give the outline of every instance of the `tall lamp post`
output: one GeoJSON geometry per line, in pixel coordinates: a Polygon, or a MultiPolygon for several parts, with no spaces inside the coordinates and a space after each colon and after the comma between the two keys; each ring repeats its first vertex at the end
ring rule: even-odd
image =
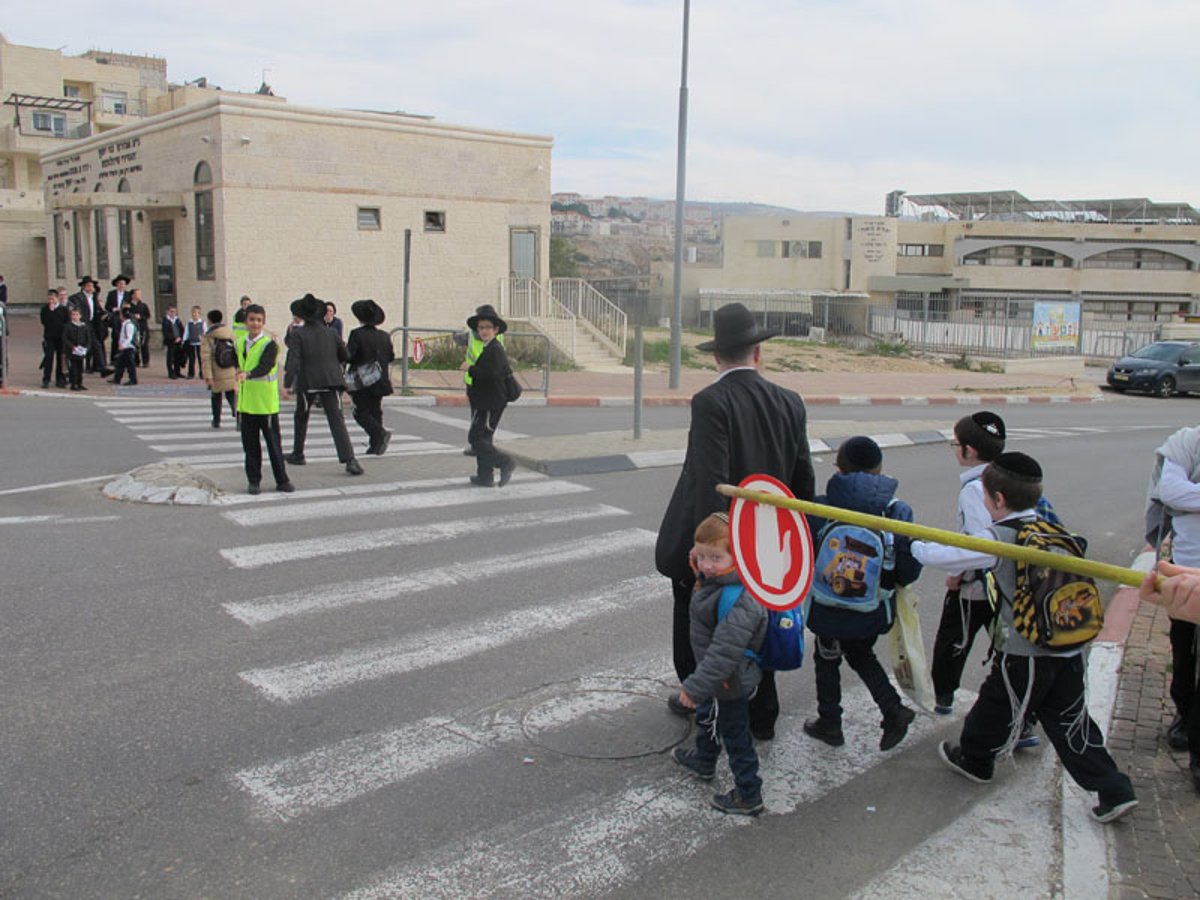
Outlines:
{"type": "Polygon", "coordinates": [[[684,0],[681,82],[680,86],[677,149],[677,183],[675,207],[675,246],[673,288],[673,313],[671,321],[671,332],[669,389],[679,389],[681,362],[682,280],[684,237],[685,168],[686,160],[688,41],[690,10],[690,0],[684,0]]]}

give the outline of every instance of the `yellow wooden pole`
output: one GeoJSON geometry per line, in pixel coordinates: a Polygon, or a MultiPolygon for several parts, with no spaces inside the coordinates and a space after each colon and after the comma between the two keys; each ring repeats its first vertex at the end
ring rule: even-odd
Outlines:
{"type": "MultiPolygon", "coordinates": [[[[718,484],[716,490],[723,495],[766,504],[825,518],[904,535],[913,538],[962,548],[992,555],[1049,567],[1077,574],[1136,587],[1140,586],[1146,575],[1137,570],[1017,545],[863,513],[832,506],[742,488],[727,484],[718,484]]],[[[1161,588],[1162,579],[1159,575],[1156,589],[1161,588]]]]}

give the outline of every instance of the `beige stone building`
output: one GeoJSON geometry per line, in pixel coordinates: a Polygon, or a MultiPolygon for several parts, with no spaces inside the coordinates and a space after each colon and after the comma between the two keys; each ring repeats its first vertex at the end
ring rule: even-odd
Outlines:
{"type": "Polygon", "coordinates": [[[47,271],[54,280],[72,283],[83,273],[130,271],[158,314],[167,306],[234,309],[244,293],[268,307],[268,326],[281,330],[289,320],[288,302],[308,291],[337,303],[346,317],[352,300],[372,296],[384,306],[391,324],[400,324],[405,230],[411,231],[410,323],[429,327],[458,326],[479,303],[497,301],[501,282],[512,276],[546,282],[548,274],[551,138],[451,125],[409,115],[308,108],[245,95],[220,93],[43,153],[47,271]]]}
{"type": "MultiPolygon", "coordinates": [[[[1079,300],[1085,313],[1116,319],[1164,319],[1176,314],[1200,312],[1200,213],[1186,204],[1155,204],[1148,200],[1030,201],[1013,192],[921,196],[919,209],[938,209],[938,216],[730,217],[724,220],[720,259],[713,262],[684,265],[684,305],[702,313],[719,300],[718,291],[848,294],[916,310],[927,307],[942,314],[992,308],[1005,301],[1079,300]]],[[[652,282],[660,299],[672,297],[672,263],[657,263],[652,282]]]]}

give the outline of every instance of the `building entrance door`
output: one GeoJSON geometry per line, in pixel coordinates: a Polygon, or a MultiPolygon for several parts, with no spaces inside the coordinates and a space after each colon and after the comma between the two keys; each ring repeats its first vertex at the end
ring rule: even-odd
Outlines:
{"type": "Polygon", "coordinates": [[[538,276],[538,233],[536,229],[528,228],[512,228],[510,232],[510,277],[518,279],[525,279],[536,280],[538,276]]]}
{"type": "Polygon", "coordinates": [[[161,321],[167,308],[177,305],[175,294],[175,265],[173,235],[174,229],[172,220],[152,222],[151,234],[152,238],[152,255],[154,262],[155,294],[155,318],[161,321]]]}

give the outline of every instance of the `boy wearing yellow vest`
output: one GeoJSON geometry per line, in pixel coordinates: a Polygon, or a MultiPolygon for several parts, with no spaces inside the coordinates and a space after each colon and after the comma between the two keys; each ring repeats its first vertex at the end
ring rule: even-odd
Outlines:
{"type": "Polygon", "coordinates": [[[295,490],[286,471],[281,441],[278,417],[280,406],[277,370],[279,347],[273,337],[265,332],[265,309],[260,305],[250,304],[245,309],[246,334],[236,334],[234,341],[238,364],[238,386],[237,409],[241,425],[241,434],[249,494],[259,494],[262,474],[262,450],[260,435],[266,443],[269,458],[278,491],[289,493],[295,490]]]}

